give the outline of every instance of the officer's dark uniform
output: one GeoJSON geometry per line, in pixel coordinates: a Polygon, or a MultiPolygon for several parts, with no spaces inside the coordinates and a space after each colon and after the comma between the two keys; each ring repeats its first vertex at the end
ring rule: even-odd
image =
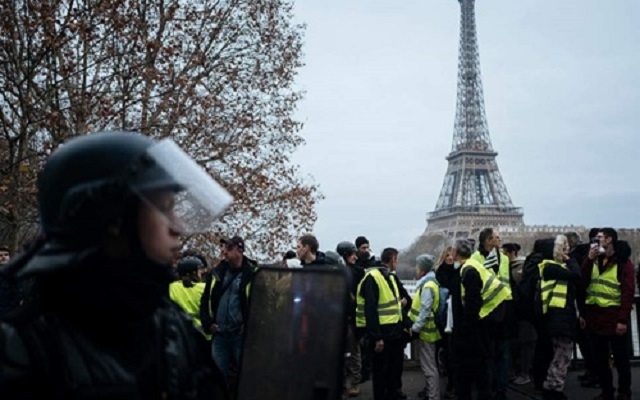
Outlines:
{"type": "Polygon", "coordinates": [[[153,398],[184,399],[225,398],[226,394],[219,392],[216,378],[220,375],[210,359],[204,339],[195,329],[191,320],[168,299],[168,286],[172,277],[170,264],[153,261],[141,243],[138,218],[147,190],[178,192],[188,187],[162,165],[163,160],[175,166],[186,160],[197,166],[181,151],[179,161],[171,150],[177,147],[171,141],[158,143],[142,135],[118,132],[93,134],[72,139],[53,153],[38,180],[40,221],[45,237],[3,270],[16,277],[34,277],[34,296],[20,311],[0,324],[0,393],[6,399],[132,399],[153,398]]]}

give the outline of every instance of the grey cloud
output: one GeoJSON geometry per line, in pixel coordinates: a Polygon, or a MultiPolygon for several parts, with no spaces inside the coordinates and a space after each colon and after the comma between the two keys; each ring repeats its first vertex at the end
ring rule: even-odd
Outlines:
{"type": "MultiPolygon", "coordinates": [[[[377,251],[388,245],[405,247],[424,230],[426,213],[434,208],[446,168],[445,157],[450,150],[455,106],[459,20],[459,7],[457,1],[320,1],[304,0],[295,5],[296,19],[308,23],[305,63],[297,84],[308,92],[298,115],[306,123],[302,133],[308,144],[293,157],[303,170],[313,175],[327,198],[318,207],[319,218],[315,230],[323,248],[333,248],[338,241],[366,234],[377,251]]],[[[499,152],[498,163],[514,203],[525,209],[525,221],[530,224],[564,224],[640,226],[638,183],[636,161],[640,145],[640,24],[640,2],[633,0],[606,2],[598,0],[571,0],[541,3],[533,0],[476,1],[481,63],[488,120],[494,148],[499,152]]]]}

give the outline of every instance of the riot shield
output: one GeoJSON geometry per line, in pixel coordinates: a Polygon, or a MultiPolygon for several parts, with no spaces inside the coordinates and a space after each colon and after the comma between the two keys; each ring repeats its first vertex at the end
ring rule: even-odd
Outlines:
{"type": "Polygon", "coordinates": [[[244,335],[244,348],[240,365],[238,395],[238,400],[306,400],[329,400],[340,399],[343,389],[343,366],[345,355],[345,344],[348,291],[347,276],[344,268],[312,268],[298,269],[276,268],[260,268],[255,276],[250,288],[249,314],[244,335]]]}

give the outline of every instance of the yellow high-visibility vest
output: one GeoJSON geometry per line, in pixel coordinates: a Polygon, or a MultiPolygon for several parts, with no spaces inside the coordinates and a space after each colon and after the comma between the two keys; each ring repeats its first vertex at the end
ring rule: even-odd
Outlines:
{"type": "MultiPolygon", "coordinates": [[[[469,259],[461,266],[461,276],[463,277],[466,270],[470,268],[475,269],[478,273],[482,282],[482,287],[481,294],[483,303],[479,313],[480,320],[484,318],[488,315],[504,301],[509,299],[511,292],[497,277],[493,272],[484,267],[484,265],[473,259],[469,259]]],[[[461,282],[461,290],[462,300],[464,304],[465,289],[461,282]]]]}
{"type": "Polygon", "coordinates": [[[402,310],[398,287],[393,277],[389,277],[393,291],[392,291],[379,268],[369,268],[366,272],[364,277],[358,286],[356,301],[356,327],[366,327],[366,321],[364,308],[365,300],[361,293],[362,284],[370,275],[378,286],[379,291],[378,306],[377,306],[380,325],[385,325],[397,323],[402,321],[402,310]]]}
{"type": "Polygon", "coordinates": [[[435,323],[435,313],[439,306],[440,300],[440,291],[437,283],[433,280],[429,280],[419,287],[412,301],[412,306],[408,317],[414,322],[417,320],[421,309],[421,297],[423,289],[430,290],[432,293],[433,300],[430,311],[425,324],[419,334],[419,338],[430,343],[434,343],[441,338],[440,332],[435,323]]]}
{"type": "MultiPolygon", "coordinates": [[[[183,281],[174,281],[169,286],[169,291],[170,299],[178,305],[185,313],[191,317],[196,327],[199,331],[204,332],[200,318],[199,313],[200,300],[205,289],[205,282],[200,282],[196,283],[192,286],[188,287],[184,286],[183,281]]],[[[209,335],[205,334],[208,339],[209,335]]]]}
{"type": "MultiPolygon", "coordinates": [[[[508,257],[504,253],[500,252],[500,258],[499,267],[497,276],[500,281],[505,285],[508,291],[508,295],[507,300],[512,300],[512,294],[510,282],[510,263],[508,257]]],[[[471,255],[471,259],[476,261],[483,265],[486,259],[478,250],[471,255]]],[[[491,273],[495,273],[492,269],[491,273]]]]}
{"type": "Polygon", "coordinates": [[[618,279],[618,266],[616,263],[601,274],[600,275],[599,268],[597,260],[593,265],[591,279],[590,283],[587,289],[586,305],[595,305],[599,307],[619,307],[621,304],[621,284],[618,279]]]}
{"type": "Polygon", "coordinates": [[[567,270],[566,263],[559,263],[553,260],[544,260],[538,265],[540,273],[540,278],[541,298],[543,310],[543,314],[547,313],[549,307],[562,308],[566,308],[567,298],[568,286],[566,281],[550,280],[544,280],[543,275],[545,267],[550,264],[558,265],[567,270]]]}

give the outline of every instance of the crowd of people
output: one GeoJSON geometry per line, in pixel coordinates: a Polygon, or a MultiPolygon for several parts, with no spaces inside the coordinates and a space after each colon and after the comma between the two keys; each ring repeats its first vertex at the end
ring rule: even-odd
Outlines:
{"type": "MultiPolygon", "coordinates": [[[[426,384],[418,396],[425,399],[470,399],[473,391],[478,392],[478,399],[506,400],[508,383],[519,385],[533,383],[546,400],[565,399],[563,391],[575,344],[579,344],[588,371],[580,378],[585,387],[601,387],[602,392],[595,400],[631,400],[629,326],[635,288],[634,268],[627,243],[618,239],[613,228],[592,229],[588,243],[583,243],[576,232],[536,241],[533,250],[525,257],[521,256],[521,246],[516,243],[502,243],[497,229],[487,228],[481,231],[477,242],[466,238],[444,249],[438,257],[424,253],[415,259],[416,289],[412,298],[396,274],[399,251],[393,248],[385,248],[378,257],[371,253],[369,241],[363,236],[339,243],[334,251],[320,252],[317,238],[312,235],[300,236],[296,250],[285,253],[280,266],[286,268],[322,267],[345,268],[349,272],[351,304],[348,313],[344,386],[344,397],[358,397],[361,392],[361,384],[371,379],[375,399],[403,399],[409,397],[401,390],[405,350],[408,343],[414,343],[426,384]],[[611,350],[619,378],[616,398],[609,362],[611,350]],[[445,387],[440,388],[442,375],[447,377],[445,387]]],[[[239,364],[242,345],[242,327],[247,317],[247,287],[258,265],[244,255],[245,245],[242,238],[223,239],[223,262],[202,277],[203,281],[183,308],[202,323],[204,333],[212,336],[212,355],[229,384],[233,385],[234,367],[239,364]],[[189,305],[199,302],[199,309],[189,305]]],[[[189,255],[178,263],[178,271],[192,259],[189,255]]]]}
{"type": "MultiPolygon", "coordinates": [[[[235,397],[254,279],[261,266],[248,256],[244,238],[237,236],[221,239],[222,258],[214,267],[199,253],[182,250],[181,235],[204,229],[231,204],[225,191],[171,141],[157,142],[143,135],[127,132],[103,132],[72,139],[51,155],[38,179],[38,205],[42,234],[12,259],[9,247],[0,247],[0,394],[19,399],[109,398],[226,399],[235,397]]],[[[459,239],[437,256],[425,253],[415,258],[416,290],[412,297],[396,274],[399,251],[389,246],[375,257],[365,236],[339,243],[334,250],[321,252],[317,238],[309,233],[298,238],[297,248],[283,255],[280,268],[343,269],[349,285],[344,322],[345,357],[342,396],[359,397],[362,384],[371,379],[374,400],[406,399],[402,384],[405,347],[411,342],[418,355],[426,386],[417,396],[428,400],[451,399],[468,400],[475,391],[479,400],[506,400],[508,383],[525,384],[532,380],[546,400],[565,399],[564,387],[574,347],[578,342],[587,367],[582,384],[602,388],[596,400],[631,400],[629,326],[636,285],[630,247],[612,228],[593,229],[586,244],[575,232],[537,241],[525,258],[518,243],[502,243],[497,229],[485,228],[477,239],[459,239]],[[611,355],[618,375],[617,390],[613,385],[611,355]],[[441,375],[448,377],[441,389],[441,375]]],[[[291,289],[282,280],[274,283],[283,292],[291,289]]]]}
{"type": "MultiPolygon", "coordinates": [[[[360,339],[361,354],[372,353],[374,399],[397,399],[406,397],[401,388],[402,356],[406,343],[412,341],[415,345],[425,379],[425,387],[418,397],[432,400],[440,399],[440,375],[448,376],[444,390],[444,399],[471,399],[474,389],[478,399],[506,399],[509,382],[520,385],[532,382],[546,400],[565,399],[564,388],[576,342],[580,348],[588,371],[580,377],[583,387],[601,387],[601,393],[594,400],[631,400],[630,342],[629,329],[636,282],[635,269],[630,259],[631,250],[626,242],[619,239],[613,228],[591,229],[589,243],[583,243],[576,232],[536,241],[533,250],[526,257],[520,256],[521,246],[516,243],[501,243],[497,229],[487,228],[480,232],[477,243],[472,239],[459,240],[442,252],[437,259],[428,253],[416,257],[417,290],[412,300],[394,275],[397,262],[397,250],[384,249],[379,267],[368,264],[359,247],[351,247],[356,257],[344,261],[354,269],[356,306],[356,337],[360,339]],[[610,356],[618,373],[617,396],[613,383],[610,356]]],[[[347,395],[355,395],[359,392],[350,384],[347,395]]],[[[349,372],[348,377],[361,377],[349,372]]]]}

